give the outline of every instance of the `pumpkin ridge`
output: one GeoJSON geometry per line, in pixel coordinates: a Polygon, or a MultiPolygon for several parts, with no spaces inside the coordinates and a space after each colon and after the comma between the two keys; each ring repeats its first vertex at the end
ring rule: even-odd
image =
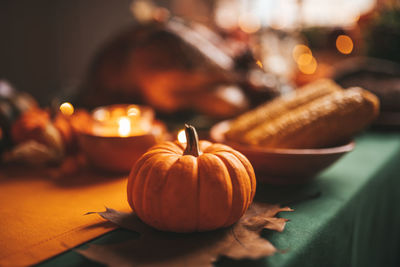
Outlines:
{"type": "Polygon", "coordinates": [[[143,188],[143,194],[142,209],[145,214],[150,215],[145,219],[152,223],[148,223],[156,227],[163,227],[163,221],[160,216],[161,208],[161,199],[159,196],[153,199],[152,198],[154,192],[151,191],[152,187],[151,185],[155,185],[153,179],[157,179],[157,186],[162,188],[165,184],[166,181],[165,176],[169,171],[170,167],[178,160],[178,155],[177,158],[170,163],[168,163],[168,158],[172,157],[168,154],[161,154],[154,160],[156,161],[152,163],[152,167],[147,174],[143,188]],[[163,164],[169,164],[167,171],[156,176],[154,176],[157,172],[161,168],[163,164]],[[151,198],[150,202],[147,198],[151,198]],[[155,201],[155,199],[159,201],[155,201]]]}
{"type": "Polygon", "coordinates": [[[251,192],[250,196],[249,205],[251,204],[254,198],[256,191],[256,178],[253,167],[246,157],[241,153],[235,150],[230,151],[228,152],[232,154],[237,158],[238,158],[246,170],[249,178],[251,188],[251,192]]]}
{"type": "MultiPolygon", "coordinates": [[[[228,172],[229,174],[229,180],[232,186],[232,195],[231,206],[229,214],[226,219],[223,225],[225,227],[230,226],[230,222],[229,224],[230,219],[232,216],[234,207],[233,204],[235,194],[234,189],[234,185],[232,180],[232,176],[230,172],[229,171],[228,167],[226,167],[228,172]]],[[[226,166],[226,163],[224,159],[220,156],[216,154],[212,154],[218,157],[222,162],[223,160],[224,165],[226,166]]]]}
{"type": "MultiPolygon", "coordinates": [[[[228,170],[232,185],[233,192],[232,209],[230,214],[227,219],[225,226],[228,226],[234,223],[237,219],[241,217],[247,209],[250,204],[249,201],[250,197],[245,190],[242,189],[243,186],[246,186],[246,179],[244,178],[236,172],[234,167],[238,162],[242,165],[239,159],[238,159],[232,154],[228,152],[222,152],[223,153],[228,153],[225,155],[220,152],[213,154],[221,159],[224,163],[228,170]],[[239,195],[244,199],[237,202],[240,203],[244,200],[244,204],[242,206],[240,211],[235,209],[236,204],[235,201],[235,195],[236,197],[239,195]],[[229,155],[238,161],[235,163],[231,162],[232,160],[227,160],[227,155],[229,155]],[[234,191],[240,188],[240,191],[234,191]],[[234,213],[237,212],[237,214],[234,213]]],[[[247,171],[245,171],[248,181],[250,178],[248,176],[247,171]]]]}
{"type": "Polygon", "coordinates": [[[151,151],[157,149],[157,150],[159,149],[163,151],[169,151],[173,153],[179,154],[183,153],[184,148],[183,148],[179,145],[180,143],[168,141],[166,141],[166,142],[162,144],[158,144],[149,149],[148,151],[151,151]]]}
{"type": "Polygon", "coordinates": [[[208,147],[207,148],[205,152],[209,153],[224,152],[230,152],[235,150],[223,144],[218,143],[214,143],[208,147]]]}
{"type": "Polygon", "coordinates": [[[141,156],[137,162],[136,162],[129,175],[127,187],[128,197],[128,202],[130,205],[133,211],[136,213],[135,207],[133,199],[133,192],[135,185],[136,180],[137,182],[137,176],[143,166],[143,163],[150,158],[153,154],[154,153],[150,153],[146,152],[145,154],[141,156]]]}
{"type": "MultiPolygon", "coordinates": [[[[183,203],[181,192],[184,195],[189,196],[197,193],[197,187],[194,192],[193,186],[188,179],[198,178],[198,163],[196,157],[190,155],[186,155],[178,158],[178,159],[169,169],[166,176],[166,184],[161,193],[161,198],[163,199],[162,216],[162,220],[166,222],[166,226],[163,230],[186,232],[195,231],[196,221],[196,216],[192,216],[193,219],[190,223],[182,214],[187,214],[188,211],[192,213],[196,212],[196,207],[197,203],[194,204],[187,201],[183,203]],[[187,174],[190,174],[190,169],[192,176],[183,176],[179,175],[188,163],[186,162],[189,157],[192,159],[191,161],[196,169],[196,172],[194,176],[193,168],[186,168],[187,174]],[[179,194],[167,190],[171,188],[171,184],[174,184],[179,182],[180,186],[177,186],[179,194]],[[186,190],[181,183],[187,181],[186,190]],[[179,178],[183,177],[188,178],[183,180],[179,178]],[[179,222],[179,227],[175,224],[179,222]],[[174,216],[174,220],[170,219],[174,216]],[[176,212],[174,214],[170,212],[176,212]]],[[[188,198],[192,202],[195,200],[188,198]]]]}
{"type": "Polygon", "coordinates": [[[137,215],[141,218],[142,218],[146,219],[147,215],[144,215],[143,208],[143,204],[144,192],[143,188],[146,181],[147,176],[151,169],[153,163],[155,159],[154,159],[153,155],[144,161],[142,166],[137,174],[138,179],[136,179],[136,181],[133,187],[133,189],[132,193],[133,197],[132,199],[136,204],[135,206],[137,215]]]}
{"type": "Polygon", "coordinates": [[[149,221],[148,216],[148,212],[146,212],[146,205],[147,197],[146,199],[148,186],[149,181],[149,177],[152,172],[152,168],[153,170],[155,163],[156,165],[158,161],[159,153],[156,157],[155,155],[154,158],[149,158],[149,160],[152,159],[151,165],[149,162],[149,166],[150,164],[151,166],[146,174],[141,178],[143,179],[141,201],[141,210],[143,214],[144,215],[142,215],[145,222],[149,221]]]}
{"type": "Polygon", "coordinates": [[[185,148],[182,143],[178,141],[173,141],[175,142],[171,142],[180,149],[182,150],[182,154],[183,152],[185,149],[185,148]]]}
{"type": "MultiPolygon", "coordinates": [[[[164,211],[164,206],[163,206],[165,202],[165,195],[166,195],[165,191],[165,187],[162,188],[160,195],[160,202],[161,208],[160,206],[161,211],[160,218],[161,216],[161,221],[165,222],[167,221],[165,217],[165,215],[167,216],[171,216],[168,214],[165,214],[164,211]]],[[[165,177],[165,181],[164,186],[168,181],[168,177],[169,179],[171,178],[170,173],[173,167],[179,161],[179,157],[170,167],[168,171],[166,172],[165,177]]],[[[168,227],[168,225],[166,224],[164,225],[165,229],[167,229],[168,227]]],[[[164,228],[160,228],[163,229],[164,229],[164,228]]]]}
{"type": "Polygon", "coordinates": [[[229,174],[228,170],[223,161],[217,156],[211,153],[203,153],[203,155],[198,158],[199,170],[198,174],[199,184],[199,209],[198,213],[199,217],[198,223],[203,227],[197,230],[212,230],[221,227],[229,217],[231,211],[233,196],[233,192],[231,180],[227,177],[229,174]],[[214,225],[210,225],[204,218],[199,216],[205,216],[204,211],[206,210],[206,215],[210,210],[209,205],[212,205],[211,209],[213,214],[216,212],[220,215],[226,212],[221,223],[221,218],[217,218],[220,216],[213,216],[214,220],[214,225]],[[211,191],[217,187],[220,192],[220,186],[224,184],[226,185],[224,194],[216,195],[218,196],[209,195],[211,191]],[[220,202],[215,205],[207,201],[210,199],[220,202]],[[215,171],[216,177],[209,171],[217,167],[219,168],[215,171]],[[228,206],[224,209],[218,210],[222,206],[228,206]],[[213,180],[217,180],[217,184],[213,184],[213,180]],[[215,223],[215,219],[220,221],[216,222],[215,223]],[[215,161],[219,161],[216,165],[215,161]],[[204,207],[201,205],[204,204],[204,207]]]}
{"type": "Polygon", "coordinates": [[[147,153],[156,154],[162,153],[175,154],[179,154],[179,152],[175,151],[171,150],[173,149],[163,148],[156,148],[156,149],[146,152],[147,155],[147,153]]]}
{"type": "MultiPolygon", "coordinates": [[[[231,152],[227,152],[233,155],[240,163],[245,170],[247,174],[247,179],[243,177],[244,181],[250,189],[250,194],[247,194],[247,205],[245,206],[249,207],[252,201],[252,187],[251,178],[249,174],[248,169],[246,167],[237,155],[231,152]]],[[[247,209],[246,207],[245,211],[247,209]]]]}
{"type": "Polygon", "coordinates": [[[209,149],[208,148],[213,145],[212,144],[212,143],[206,140],[201,140],[199,141],[199,145],[200,151],[202,151],[204,153],[210,153],[206,151],[209,149]]]}
{"type": "Polygon", "coordinates": [[[200,215],[200,179],[200,168],[199,164],[200,156],[201,158],[204,154],[204,153],[200,155],[197,160],[197,168],[198,166],[197,175],[197,182],[196,199],[196,223],[195,227],[196,231],[199,231],[200,215]]]}
{"type": "MultiPolygon", "coordinates": [[[[136,168],[133,168],[130,173],[128,177],[127,188],[127,200],[134,213],[136,213],[133,200],[132,201],[132,196],[133,186],[136,180],[136,174],[137,174],[136,170],[136,168]]],[[[140,170],[141,166],[139,165],[138,169],[140,170]]]]}
{"type": "MultiPolygon", "coordinates": [[[[142,197],[141,206],[141,210],[143,214],[143,218],[146,222],[150,221],[149,218],[148,213],[146,210],[146,205],[148,192],[148,187],[150,176],[155,165],[159,162],[159,158],[157,158],[161,155],[159,154],[156,156],[155,156],[151,163],[151,166],[145,176],[142,177],[143,181],[142,188],[142,192],[141,199],[142,197]]],[[[149,161],[151,159],[150,157],[149,161]]]]}

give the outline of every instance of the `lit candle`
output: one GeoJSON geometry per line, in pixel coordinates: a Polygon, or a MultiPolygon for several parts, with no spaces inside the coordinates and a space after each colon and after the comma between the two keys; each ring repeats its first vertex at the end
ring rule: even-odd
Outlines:
{"type": "Polygon", "coordinates": [[[179,131],[177,135],[178,142],[180,142],[182,144],[186,144],[186,137],[185,130],[183,129],[179,131]]]}
{"type": "Polygon", "coordinates": [[[151,130],[151,126],[154,118],[154,112],[149,108],[141,107],[134,105],[114,105],[110,106],[102,107],[96,109],[92,112],[93,122],[92,133],[99,136],[116,137],[126,137],[145,134],[151,130]]]}
{"type": "Polygon", "coordinates": [[[128,117],[121,117],[118,121],[118,132],[119,136],[124,137],[129,136],[129,135],[131,131],[131,122],[128,117]]]}

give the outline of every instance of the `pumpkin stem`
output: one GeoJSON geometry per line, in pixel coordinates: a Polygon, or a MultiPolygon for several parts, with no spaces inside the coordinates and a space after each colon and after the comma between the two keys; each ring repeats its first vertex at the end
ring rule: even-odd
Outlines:
{"type": "Polygon", "coordinates": [[[185,132],[187,145],[183,155],[191,155],[197,157],[201,154],[199,147],[199,143],[198,136],[196,129],[191,125],[185,124],[185,132]]]}

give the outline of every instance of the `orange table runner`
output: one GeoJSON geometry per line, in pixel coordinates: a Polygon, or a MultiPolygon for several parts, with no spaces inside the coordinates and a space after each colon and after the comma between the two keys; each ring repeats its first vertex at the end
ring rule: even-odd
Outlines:
{"type": "Polygon", "coordinates": [[[73,177],[54,179],[50,178],[48,172],[44,170],[33,171],[29,170],[10,170],[0,166],[0,266],[23,266],[35,264],[109,231],[115,229],[114,225],[105,222],[97,216],[83,216],[88,211],[102,211],[107,206],[120,210],[128,211],[129,207],[126,200],[126,178],[116,177],[98,177],[91,173],[81,174],[73,177]]]}

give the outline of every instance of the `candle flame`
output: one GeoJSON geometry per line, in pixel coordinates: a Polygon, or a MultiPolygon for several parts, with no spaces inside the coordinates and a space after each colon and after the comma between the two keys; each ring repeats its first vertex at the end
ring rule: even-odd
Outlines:
{"type": "Polygon", "coordinates": [[[183,129],[179,131],[177,137],[178,141],[182,144],[184,144],[188,141],[186,141],[186,137],[185,130],[183,129]]]}
{"type": "Polygon", "coordinates": [[[259,68],[263,69],[263,65],[261,61],[259,60],[257,60],[256,63],[259,67],[259,68]]]}
{"type": "Polygon", "coordinates": [[[131,129],[131,124],[129,118],[125,117],[121,117],[118,121],[118,126],[119,126],[118,130],[119,136],[124,137],[125,137],[129,136],[131,129]]]}
{"type": "Polygon", "coordinates": [[[127,115],[127,111],[125,107],[118,106],[113,108],[112,108],[108,111],[110,111],[110,117],[113,118],[120,118],[127,115]]]}
{"type": "Polygon", "coordinates": [[[68,102],[64,102],[66,103],[61,104],[59,110],[60,108],[61,113],[67,116],[71,116],[74,112],[74,108],[72,104],[68,102]]]}
{"type": "Polygon", "coordinates": [[[104,121],[108,119],[109,119],[110,115],[110,112],[107,110],[103,108],[102,108],[95,110],[93,113],[93,118],[98,121],[104,121]]]}
{"type": "Polygon", "coordinates": [[[127,115],[130,116],[138,116],[140,115],[140,111],[137,107],[133,106],[130,106],[127,111],[127,115]]]}

